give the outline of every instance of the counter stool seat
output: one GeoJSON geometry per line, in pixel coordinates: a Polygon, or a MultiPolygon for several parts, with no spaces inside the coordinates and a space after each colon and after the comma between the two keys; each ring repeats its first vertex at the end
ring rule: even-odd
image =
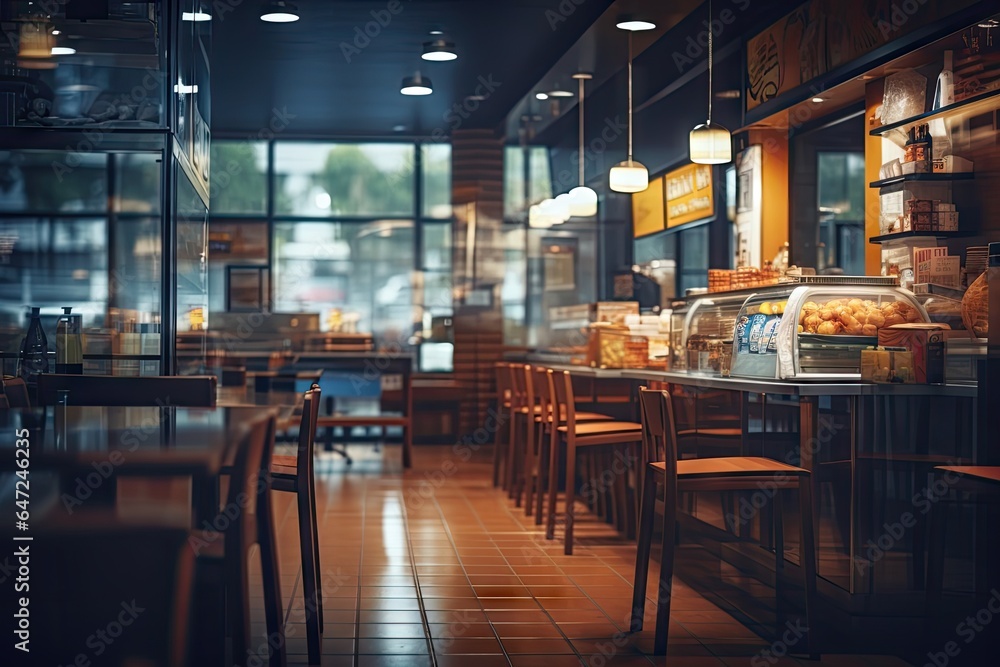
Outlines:
{"type": "MultiPolygon", "coordinates": [[[[771,459],[759,457],[726,456],[721,457],[677,460],[677,470],[678,482],[683,478],[696,478],[713,477],[721,475],[744,478],[750,476],[785,474],[790,475],[809,475],[808,470],[771,459]]],[[[666,464],[662,462],[651,462],[650,466],[665,473],[666,464]]],[[[745,484],[745,480],[741,480],[741,484],[745,484]]]]}
{"type": "MultiPolygon", "coordinates": [[[[606,422],[591,422],[580,424],[575,424],[572,431],[577,438],[580,445],[579,439],[589,436],[597,436],[616,433],[641,433],[642,427],[640,423],[630,422],[608,421],[606,422]]],[[[557,429],[562,434],[569,432],[569,425],[558,426],[557,429]]]]}
{"type": "Polygon", "coordinates": [[[678,437],[682,437],[694,435],[721,437],[742,437],[743,432],[742,428],[706,428],[702,429],[682,429],[677,432],[678,437]]]}
{"type": "MultiPolygon", "coordinates": [[[[576,412],[576,421],[594,422],[597,421],[614,421],[613,417],[605,414],[593,412],[576,412]]],[[[543,417],[539,415],[540,416],[536,416],[536,422],[542,421],[543,417]]],[[[552,420],[551,415],[546,420],[545,418],[546,423],[551,423],[552,420]]]]}
{"type": "Polygon", "coordinates": [[[1000,466],[936,466],[935,471],[956,473],[970,480],[996,483],[1000,483],[1000,466]]]}
{"type": "Polygon", "coordinates": [[[297,473],[297,456],[293,455],[274,455],[271,467],[271,472],[273,476],[296,477],[297,473]]]}

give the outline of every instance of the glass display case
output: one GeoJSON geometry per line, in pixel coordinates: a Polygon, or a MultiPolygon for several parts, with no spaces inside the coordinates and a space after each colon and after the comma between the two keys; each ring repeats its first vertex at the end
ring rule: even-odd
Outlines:
{"type": "Polygon", "coordinates": [[[724,294],[708,294],[687,300],[682,306],[674,308],[671,319],[672,369],[677,370],[686,370],[690,372],[720,373],[725,345],[732,342],[735,323],[745,300],[752,291],[741,291],[724,294]]]}
{"type": "Polygon", "coordinates": [[[911,292],[899,288],[896,277],[805,276],[799,282],[760,289],[745,300],[734,329],[732,376],[776,379],[819,380],[856,380],[860,378],[860,351],[877,344],[879,328],[910,322],[929,322],[927,313],[911,292]]]}

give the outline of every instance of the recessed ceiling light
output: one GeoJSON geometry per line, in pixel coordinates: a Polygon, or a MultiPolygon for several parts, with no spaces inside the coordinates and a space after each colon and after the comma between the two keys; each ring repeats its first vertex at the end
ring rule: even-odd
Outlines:
{"type": "Polygon", "coordinates": [[[71,47],[61,46],[54,46],[51,50],[51,55],[55,56],[58,55],[71,55],[76,53],[76,49],[71,47]]]}
{"type": "Polygon", "coordinates": [[[543,92],[539,92],[535,94],[535,98],[539,100],[546,100],[550,97],[547,93],[543,92]]]}
{"type": "Polygon", "coordinates": [[[623,30],[632,31],[645,31],[655,29],[656,25],[652,22],[632,17],[624,16],[616,23],[616,27],[623,30]]]}
{"type": "Polygon", "coordinates": [[[404,77],[400,90],[401,94],[409,96],[424,96],[432,94],[433,90],[431,80],[423,76],[418,72],[412,76],[404,77]]]}
{"type": "Polygon", "coordinates": [[[470,95],[465,98],[465,100],[479,102],[484,101],[488,98],[484,95],[470,95]]]}
{"type": "Polygon", "coordinates": [[[439,36],[444,34],[443,31],[439,30],[433,30],[429,31],[429,34],[435,36],[439,36]]]}
{"type": "Polygon", "coordinates": [[[265,4],[261,11],[260,18],[262,21],[274,23],[288,23],[298,21],[300,17],[299,16],[297,7],[293,4],[284,0],[272,0],[265,4]]]}
{"type": "Polygon", "coordinates": [[[441,62],[454,60],[458,57],[455,51],[455,45],[442,39],[423,43],[423,51],[421,58],[428,61],[432,61],[441,62]]]}
{"type": "Polygon", "coordinates": [[[61,31],[58,29],[53,29],[51,32],[52,35],[57,35],[61,34],[61,31]]]}
{"type": "Polygon", "coordinates": [[[569,98],[575,96],[572,92],[561,90],[553,90],[548,92],[548,96],[554,98],[569,98]]]}
{"type": "Polygon", "coordinates": [[[200,9],[193,12],[182,12],[182,21],[193,22],[203,22],[212,20],[212,16],[200,9]]]}
{"type": "Polygon", "coordinates": [[[826,99],[821,97],[812,97],[811,102],[818,104],[826,101],[826,99]]]}

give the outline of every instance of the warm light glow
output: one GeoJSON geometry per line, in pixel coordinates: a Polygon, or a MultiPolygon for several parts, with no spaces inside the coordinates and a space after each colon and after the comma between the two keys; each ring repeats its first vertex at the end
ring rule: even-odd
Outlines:
{"type": "Polygon", "coordinates": [[[260,17],[262,21],[276,23],[286,23],[298,21],[300,17],[295,6],[283,0],[274,0],[273,2],[269,2],[262,10],[260,17]]]}
{"type": "Polygon", "coordinates": [[[560,90],[552,90],[547,93],[548,97],[555,98],[570,98],[574,96],[572,92],[560,90]]]}
{"type": "Polygon", "coordinates": [[[34,69],[52,69],[57,65],[50,60],[55,43],[51,23],[45,16],[36,16],[22,23],[19,32],[18,65],[25,68],[34,69]]]}
{"type": "Polygon", "coordinates": [[[596,215],[598,206],[598,198],[596,192],[591,188],[584,186],[579,186],[574,188],[568,193],[570,198],[570,215],[573,217],[590,217],[596,215]]]}
{"type": "Polygon", "coordinates": [[[689,135],[689,149],[691,162],[699,164],[723,164],[732,161],[732,144],[730,132],[720,125],[707,122],[694,128],[689,135]]]}
{"type": "Polygon", "coordinates": [[[536,204],[529,208],[528,224],[530,228],[539,229],[546,229],[551,227],[559,222],[553,216],[545,212],[541,204],[536,204]]]}
{"type": "Polygon", "coordinates": [[[648,171],[642,164],[633,160],[627,160],[618,164],[610,170],[609,185],[613,191],[624,193],[634,193],[644,191],[648,186],[648,171]]]}
{"type": "Polygon", "coordinates": [[[814,103],[821,103],[827,101],[823,98],[819,97],[814,97],[810,100],[814,103]]]}
{"type": "Polygon", "coordinates": [[[558,213],[562,216],[562,218],[559,224],[567,221],[572,216],[572,199],[568,193],[559,194],[555,199],[558,213]]]}

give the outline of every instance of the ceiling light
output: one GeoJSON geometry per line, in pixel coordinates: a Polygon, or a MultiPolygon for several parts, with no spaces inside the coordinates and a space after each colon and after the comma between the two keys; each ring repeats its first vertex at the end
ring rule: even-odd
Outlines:
{"type": "Polygon", "coordinates": [[[423,43],[423,51],[421,58],[428,61],[442,62],[454,60],[458,57],[455,51],[455,45],[442,39],[438,39],[430,42],[423,43]]]}
{"type": "Polygon", "coordinates": [[[444,34],[443,31],[439,30],[433,30],[429,31],[429,34],[433,36],[439,36],[444,34]]]}
{"type": "Polygon", "coordinates": [[[182,12],[182,21],[193,22],[203,22],[212,20],[212,16],[200,9],[193,12],[182,12]]]}
{"type": "Polygon", "coordinates": [[[402,81],[400,92],[401,94],[411,96],[422,96],[429,95],[433,92],[432,83],[430,79],[422,76],[418,71],[412,76],[405,77],[402,81]]]}
{"type": "MultiPolygon", "coordinates": [[[[723,164],[732,161],[732,142],[729,130],[718,124],[713,124],[711,119],[712,103],[713,47],[713,35],[711,30],[708,30],[708,110],[706,123],[696,126],[689,134],[689,157],[692,162],[698,164],[723,164]]],[[[709,21],[712,21],[712,13],[711,0],[708,1],[709,21]]]]}
{"type": "Polygon", "coordinates": [[[53,29],[51,32],[52,35],[57,35],[61,34],[61,31],[57,29],[53,29]]]}
{"type": "Polygon", "coordinates": [[[315,204],[317,208],[327,210],[325,209],[330,209],[332,203],[332,199],[330,194],[324,191],[321,191],[315,195],[315,204]]]}
{"type": "Polygon", "coordinates": [[[537,93],[536,92],[535,98],[542,101],[547,100],[549,97],[548,93],[541,92],[537,93]]]}
{"type": "Polygon", "coordinates": [[[555,98],[569,98],[573,97],[573,93],[569,91],[560,90],[552,90],[547,93],[548,97],[555,98]]]}
{"type": "Polygon", "coordinates": [[[628,141],[627,152],[627,159],[611,169],[609,175],[609,185],[611,190],[624,193],[632,193],[644,191],[648,186],[648,172],[642,164],[633,160],[633,73],[632,50],[632,30],[628,28],[621,28],[629,31],[628,36],[628,63],[627,134],[628,141]]]}
{"type": "Polygon", "coordinates": [[[596,192],[585,185],[584,137],[585,117],[584,113],[585,81],[592,78],[592,74],[580,72],[573,75],[573,78],[578,80],[579,114],[578,143],[578,154],[579,186],[569,191],[570,204],[570,215],[574,217],[588,217],[596,215],[598,198],[596,192]]]}
{"type": "Polygon", "coordinates": [[[555,220],[544,212],[540,203],[529,207],[528,220],[528,224],[530,228],[541,229],[546,229],[556,224],[555,220]]]}
{"type": "Polygon", "coordinates": [[[76,49],[71,47],[59,46],[54,46],[51,50],[51,55],[55,56],[58,55],[71,55],[76,53],[76,49]]]}
{"type": "Polygon", "coordinates": [[[571,196],[566,192],[555,197],[556,210],[561,217],[559,224],[567,221],[572,216],[572,207],[573,201],[571,196]]]}
{"type": "Polygon", "coordinates": [[[819,104],[820,103],[826,102],[825,98],[817,97],[812,97],[811,102],[819,104]]]}
{"type": "Polygon", "coordinates": [[[622,16],[616,25],[616,27],[620,29],[630,31],[630,32],[651,30],[656,28],[655,24],[649,21],[638,19],[628,16],[622,16]]]}
{"type": "Polygon", "coordinates": [[[270,2],[266,2],[261,11],[260,18],[262,21],[274,23],[286,23],[298,21],[300,17],[299,16],[297,7],[293,4],[284,0],[271,0],[270,2]]]}
{"type": "Polygon", "coordinates": [[[464,98],[468,101],[481,102],[486,100],[488,96],[482,95],[471,95],[464,98]]]}

